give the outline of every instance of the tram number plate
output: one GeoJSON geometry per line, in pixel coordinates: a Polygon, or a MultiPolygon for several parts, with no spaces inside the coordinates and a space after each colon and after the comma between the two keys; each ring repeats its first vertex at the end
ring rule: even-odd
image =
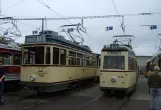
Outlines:
{"type": "Polygon", "coordinates": [[[44,77],[44,73],[39,73],[37,74],[41,77],[44,77]]]}
{"type": "Polygon", "coordinates": [[[37,41],[41,41],[41,36],[37,36],[37,41]]]}
{"type": "Polygon", "coordinates": [[[43,76],[47,73],[43,72],[38,72],[37,74],[41,77],[45,77],[43,76]]]}

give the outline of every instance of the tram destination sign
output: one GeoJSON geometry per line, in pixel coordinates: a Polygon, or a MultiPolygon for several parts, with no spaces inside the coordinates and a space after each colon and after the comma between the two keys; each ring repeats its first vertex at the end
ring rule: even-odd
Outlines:
{"type": "Polygon", "coordinates": [[[113,49],[118,49],[119,47],[119,45],[117,44],[110,44],[110,48],[113,49]]]}
{"type": "Polygon", "coordinates": [[[122,53],[120,52],[115,51],[113,52],[108,52],[108,54],[112,54],[117,55],[115,54],[119,55],[122,53]]]}

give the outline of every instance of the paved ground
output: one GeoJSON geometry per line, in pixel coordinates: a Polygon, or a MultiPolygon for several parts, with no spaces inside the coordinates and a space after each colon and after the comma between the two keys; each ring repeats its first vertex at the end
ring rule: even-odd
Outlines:
{"type": "MultiPolygon", "coordinates": [[[[114,97],[110,98],[105,97],[101,91],[99,89],[99,85],[96,85],[89,88],[84,89],[80,91],[75,92],[71,94],[52,94],[45,96],[37,96],[35,92],[24,92],[24,91],[13,93],[7,94],[4,96],[5,100],[5,105],[0,107],[0,110],[119,110],[119,109],[122,104],[126,99],[127,98],[122,99],[118,99],[114,97]]],[[[149,96],[148,92],[147,79],[143,78],[145,77],[140,77],[138,82],[138,86],[136,91],[133,94],[130,100],[124,108],[123,110],[148,110],[149,104],[149,96]]]]}
{"type": "Polygon", "coordinates": [[[142,76],[139,78],[137,89],[132,96],[128,104],[126,105],[128,106],[125,106],[124,110],[149,110],[149,105],[150,95],[148,91],[147,79],[142,76]]]}

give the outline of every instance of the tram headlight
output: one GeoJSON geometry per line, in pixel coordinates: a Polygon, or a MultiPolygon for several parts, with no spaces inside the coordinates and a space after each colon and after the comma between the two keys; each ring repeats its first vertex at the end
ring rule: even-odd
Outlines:
{"type": "Polygon", "coordinates": [[[116,77],[112,77],[111,80],[111,82],[116,82],[116,77]]]}
{"type": "Polygon", "coordinates": [[[35,79],[34,75],[33,77],[32,75],[30,78],[31,81],[34,81],[35,79]]]}

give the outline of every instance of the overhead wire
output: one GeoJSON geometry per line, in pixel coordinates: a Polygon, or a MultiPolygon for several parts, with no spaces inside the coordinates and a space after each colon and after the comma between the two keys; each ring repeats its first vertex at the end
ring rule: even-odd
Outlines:
{"type": "Polygon", "coordinates": [[[22,0],[20,1],[15,3],[4,9],[2,10],[6,10],[5,9],[13,7],[23,2],[28,1],[26,0],[22,0]]]}
{"type": "Polygon", "coordinates": [[[16,21],[22,24],[35,29],[40,30],[40,29],[30,25],[20,21],[16,21]]]}
{"type": "MultiPolygon", "coordinates": [[[[114,1],[115,0],[112,0],[113,5],[115,9],[117,15],[119,15],[115,4],[114,1]]],[[[120,18],[118,17],[120,24],[122,24],[120,18]]]]}
{"type": "MultiPolygon", "coordinates": [[[[58,13],[50,7],[42,0],[36,0],[43,5],[56,14],[62,18],[64,17],[58,13]]],[[[72,24],[70,21],[66,20],[68,22],[71,24],[72,24]]]]}
{"type": "MultiPolygon", "coordinates": [[[[25,23],[21,21],[16,18],[14,19],[8,19],[10,20],[17,20],[17,22],[18,22],[25,25],[29,27],[33,27],[32,28],[40,30],[40,29],[30,25],[25,23]]],[[[4,16],[8,16],[9,15],[3,14],[4,16]]],[[[8,20],[7,18],[6,20],[8,20]]],[[[12,17],[11,16],[11,18],[12,18],[12,17]]],[[[13,21],[11,21],[11,22],[12,22],[13,21]]]]}
{"type": "MultiPolygon", "coordinates": [[[[62,19],[66,20],[68,19],[64,18],[63,19],[61,15],[49,7],[46,3],[41,0],[40,2],[40,0],[36,0],[38,1],[49,9],[51,10],[58,15],[61,16],[61,18],[58,20],[64,20],[62,19]]],[[[137,15],[148,15],[161,14],[161,12],[155,12],[153,13],[141,13],[137,15]]],[[[127,16],[133,16],[137,14],[135,14],[123,14],[127,16]]],[[[93,19],[91,15],[91,17],[89,16],[88,15],[87,19],[93,19]]],[[[101,18],[101,16],[96,16],[93,18],[101,18]]],[[[119,17],[118,12],[117,13],[117,17],[119,17]]],[[[108,19],[110,16],[106,16],[108,19]]],[[[87,35],[91,37],[93,37],[88,34],[87,35]]],[[[115,8],[117,12],[116,5],[115,7],[115,8]]],[[[29,27],[33,27],[33,28],[35,27],[31,26],[29,27]]],[[[86,19],[86,17],[83,18],[86,19]]],[[[24,1],[26,0],[22,0],[24,1]]],[[[121,14],[120,16],[122,16],[121,14]]],[[[104,18],[103,16],[102,18],[104,18]]],[[[71,17],[70,19],[72,19],[71,17]]],[[[114,3],[114,5],[115,5],[115,4],[114,3]]],[[[112,17],[113,16],[111,16],[111,17],[112,17]]],[[[82,17],[81,16],[81,18],[82,18],[82,17]]],[[[56,19],[57,19],[57,18],[56,17],[56,19]]],[[[76,19],[77,19],[77,18],[76,17],[76,19]]],[[[24,24],[24,23],[23,22],[23,24],[24,24]]],[[[28,26],[29,26],[29,25],[28,24],[28,26]]],[[[96,40],[96,39],[95,38],[95,40],[96,40]]]]}
{"type": "MultiPolygon", "coordinates": [[[[63,17],[60,15],[61,18],[51,17],[46,17],[45,20],[62,20],[77,19],[92,19],[107,18],[119,17],[128,16],[146,16],[153,15],[157,15],[161,14],[161,12],[152,12],[150,13],[143,13],[129,14],[114,15],[108,15],[94,16],[75,16],[67,17],[63,17]]],[[[27,17],[23,18],[22,17],[20,18],[16,17],[18,18],[9,17],[11,18],[4,18],[2,19],[10,20],[14,19],[19,20],[41,20],[45,18],[43,18],[38,17],[26,18],[27,17]]]]}
{"type": "MultiPolygon", "coordinates": [[[[55,11],[50,7],[42,0],[40,1],[41,0],[37,0],[37,1],[52,11],[62,18],[64,18],[64,17],[55,11]]],[[[86,33],[88,36],[94,39],[93,37],[86,33]]],[[[71,24],[73,24],[71,22],[65,19],[67,21],[71,24]]],[[[95,39],[97,42],[99,41],[95,39]]]]}
{"type": "MultiPolygon", "coordinates": [[[[154,25],[159,26],[160,28],[161,24],[149,24],[147,25],[126,25],[126,27],[148,27],[154,25]]],[[[87,26],[86,28],[105,28],[105,25],[104,27],[102,26],[98,27],[100,26],[93,27],[89,26],[90,27],[87,26]]],[[[121,27],[118,25],[119,26],[116,25],[111,27],[121,27]]]]}

